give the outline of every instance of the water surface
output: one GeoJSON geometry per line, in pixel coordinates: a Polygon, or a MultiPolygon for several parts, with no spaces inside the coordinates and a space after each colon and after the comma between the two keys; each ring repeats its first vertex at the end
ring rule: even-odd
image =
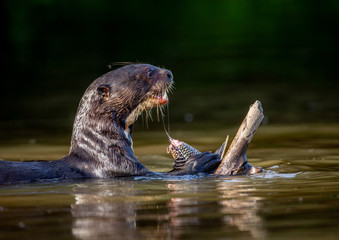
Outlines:
{"type": "MultiPolygon", "coordinates": [[[[194,176],[163,178],[147,178],[143,177],[67,182],[46,182],[0,187],[0,239],[182,239],[337,239],[339,232],[339,130],[339,125],[306,125],[304,126],[291,126],[261,127],[254,139],[248,153],[249,160],[253,165],[265,167],[265,173],[247,177],[194,176]]],[[[165,171],[171,169],[172,161],[165,152],[167,142],[162,132],[135,132],[135,151],[139,159],[150,169],[156,171],[165,171]]],[[[69,146],[35,142],[31,140],[24,144],[4,145],[0,147],[0,158],[12,160],[40,159],[44,160],[57,159],[67,153],[69,146]]],[[[216,149],[223,139],[226,131],[233,135],[234,129],[225,129],[225,131],[172,132],[173,136],[185,140],[203,151],[216,149]]]]}

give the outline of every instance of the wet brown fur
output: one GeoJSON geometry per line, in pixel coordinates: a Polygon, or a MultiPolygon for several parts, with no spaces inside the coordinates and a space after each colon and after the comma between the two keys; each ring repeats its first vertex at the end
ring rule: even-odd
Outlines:
{"type": "MultiPolygon", "coordinates": [[[[69,154],[60,160],[52,161],[18,162],[0,161],[0,184],[9,184],[21,182],[31,182],[39,180],[93,178],[100,178],[154,174],[143,166],[134,156],[131,136],[134,123],[140,113],[154,106],[153,96],[160,95],[166,91],[173,82],[172,72],[147,64],[132,64],[118,68],[103,75],[94,81],[87,89],[80,102],[74,122],[70,150],[69,154]]],[[[212,166],[216,166],[220,161],[215,161],[215,157],[204,153],[203,157],[198,155],[196,163],[187,165],[177,171],[179,175],[210,171],[212,166]]],[[[170,174],[175,174],[175,169],[170,174]]]]}

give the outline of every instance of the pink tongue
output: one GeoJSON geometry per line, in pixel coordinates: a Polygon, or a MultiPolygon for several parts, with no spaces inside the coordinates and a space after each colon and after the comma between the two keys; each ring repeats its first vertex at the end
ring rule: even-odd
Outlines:
{"type": "Polygon", "coordinates": [[[161,97],[159,98],[158,99],[158,103],[161,105],[163,105],[167,103],[168,101],[168,99],[165,99],[161,97]]]}
{"type": "Polygon", "coordinates": [[[160,105],[166,104],[168,101],[167,95],[163,96],[157,96],[158,102],[160,105]]]}

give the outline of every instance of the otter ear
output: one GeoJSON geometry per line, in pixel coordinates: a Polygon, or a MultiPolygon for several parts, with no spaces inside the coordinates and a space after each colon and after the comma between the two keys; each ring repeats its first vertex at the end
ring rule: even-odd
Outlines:
{"type": "Polygon", "coordinates": [[[97,92],[102,96],[107,98],[108,96],[109,98],[111,88],[110,86],[106,84],[104,84],[100,85],[97,89],[97,92]]]}

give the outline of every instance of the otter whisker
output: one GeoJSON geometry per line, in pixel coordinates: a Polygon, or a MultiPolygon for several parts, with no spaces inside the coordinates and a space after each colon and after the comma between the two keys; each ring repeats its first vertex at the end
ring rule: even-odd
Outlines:
{"type": "Polygon", "coordinates": [[[153,120],[151,114],[151,110],[143,110],[142,114],[144,121],[144,127],[149,128],[149,118],[152,122],[153,120]]]}
{"type": "Polygon", "coordinates": [[[157,117],[158,123],[160,121],[159,117],[159,113],[160,109],[159,105],[157,103],[157,117]]]}
{"type": "Polygon", "coordinates": [[[148,128],[149,128],[148,120],[148,116],[146,111],[145,114],[145,127],[148,128]]]}
{"type": "Polygon", "coordinates": [[[170,119],[169,114],[170,116],[169,111],[169,103],[168,101],[167,110],[167,116],[168,130],[167,128],[168,134],[170,134],[170,119]]]}
{"type": "Polygon", "coordinates": [[[164,111],[165,106],[160,106],[160,112],[163,118],[165,116],[164,111]]]}
{"type": "Polygon", "coordinates": [[[112,70],[114,67],[126,66],[132,64],[136,64],[136,62],[114,62],[110,63],[107,65],[108,69],[112,70]]]}
{"type": "Polygon", "coordinates": [[[175,88],[174,83],[170,85],[166,91],[169,93],[173,93],[173,91],[175,88]]]}
{"type": "Polygon", "coordinates": [[[146,112],[146,117],[147,115],[152,122],[153,120],[153,118],[151,112],[153,111],[151,109],[147,111],[146,112]]]}

